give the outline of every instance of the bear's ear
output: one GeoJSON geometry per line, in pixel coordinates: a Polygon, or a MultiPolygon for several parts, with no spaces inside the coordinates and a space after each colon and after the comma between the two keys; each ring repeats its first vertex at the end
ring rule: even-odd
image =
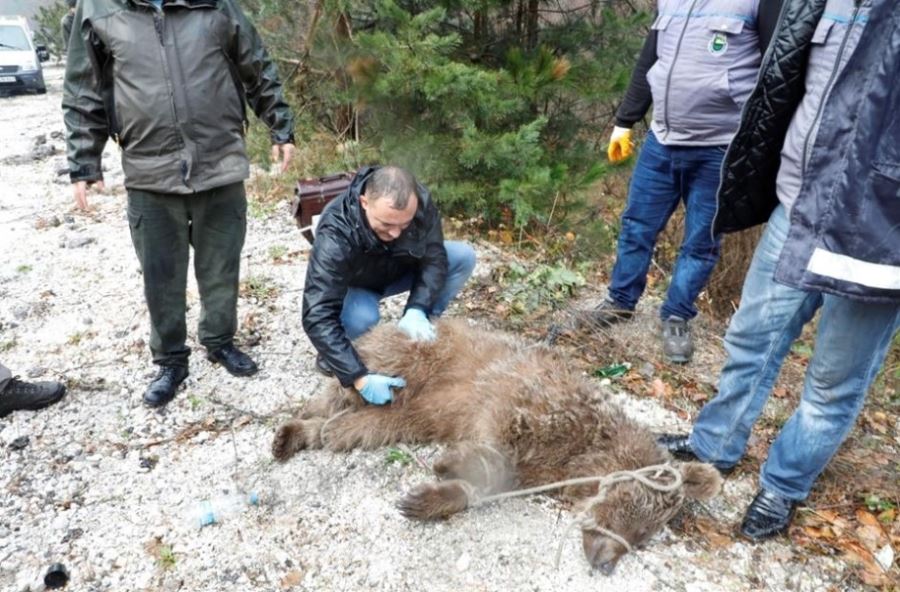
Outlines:
{"type": "Polygon", "coordinates": [[[686,497],[691,499],[703,501],[709,499],[718,494],[722,486],[723,480],[717,469],[709,464],[697,462],[689,462],[678,465],[683,477],[683,486],[686,497]]]}

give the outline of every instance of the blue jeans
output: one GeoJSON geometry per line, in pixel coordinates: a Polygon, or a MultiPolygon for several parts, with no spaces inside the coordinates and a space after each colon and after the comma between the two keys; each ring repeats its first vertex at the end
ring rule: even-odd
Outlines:
{"type": "MultiPolygon", "coordinates": [[[[345,297],[341,316],[341,320],[349,339],[355,339],[366,332],[380,320],[379,301],[384,298],[405,292],[410,290],[415,277],[413,273],[409,273],[398,280],[386,286],[382,294],[367,289],[351,287],[345,297]]],[[[445,241],[444,245],[447,252],[448,262],[448,274],[443,288],[429,314],[434,317],[442,315],[451,301],[458,293],[471,275],[476,263],[475,252],[468,243],[453,241],[445,241]]]]}
{"type": "Polygon", "coordinates": [[[784,209],[779,206],[773,213],[757,248],[745,280],[739,309],[732,318],[725,337],[725,346],[728,357],[720,377],[718,394],[700,411],[690,438],[691,446],[699,458],[723,468],[733,466],[743,455],[752,428],[768,398],[785,357],[806,323],[821,309],[814,351],[808,366],[799,404],[772,444],[760,477],[760,486],[790,499],[801,500],[808,496],[814,482],[849,433],[864,402],[867,391],[882,364],[893,335],[900,325],[900,304],[870,304],[819,292],[798,290],[775,282],[773,274],[790,225],[784,209]]]}
{"type": "Polygon", "coordinates": [[[664,304],[659,312],[663,319],[673,316],[688,320],[696,316],[695,299],[706,284],[720,254],[720,237],[713,237],[712,224],[716,209],[716,196],[725,146],[702,147],[666,146],[660,144],[652,132],[647,135],[633,173],[626,208],[622,215],[616,258],[609,288],[609,297],[622,308],[632,310],[645,289],[647,274],[658,236],[681,201],[685,204],[685,231],[664,304]]]}

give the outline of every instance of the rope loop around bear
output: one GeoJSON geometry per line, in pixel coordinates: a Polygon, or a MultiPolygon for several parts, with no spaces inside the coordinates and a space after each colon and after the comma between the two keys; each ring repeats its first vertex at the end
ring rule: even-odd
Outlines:
{"type": "Polygon", "coordinates": [[[668,463],[645,466],[637,470],[623,470],[604,475],[569,479],[529,488],[500,493],[477,499],[470,505],[472,507],[508,498],[521,497],[553,490],[568,486],[598,483],[598,493],[587,501],[585,508],[565,529],[556,554],[554,566],[558,569],[563,547],[570,532],[575,526],[598,531],[621,544],[631,553],[633,549],[629,542],[620,535],[598,525],[590,514],[590,508],[604,500],[607,492],[612,485],[625,481],[634,480],[649,488],[663,492],[673,492],[682,486],[683,478],[680,471],[668,463]],[[670,482],[662,481],[666,473],[673,478],[670,482]]]}

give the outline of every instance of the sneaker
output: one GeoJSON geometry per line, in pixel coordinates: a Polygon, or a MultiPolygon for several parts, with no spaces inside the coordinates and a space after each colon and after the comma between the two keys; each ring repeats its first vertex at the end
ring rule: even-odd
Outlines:
{"type": "Polygon", "coordinates": [[[621,306],[610,298],[606,298],[591,311],[585,315],[585,321],[592,324],[603,327],[607,327],[618,322],[630,320],[634,316],[634,311],[621,306]]]}
{"type": "Polygon", "coordinates": [[[690,362],[693,352],[693,344],[691,328],[688,321],[675,316],[670,316],[669,318],[662,321],[662,329],[661,334],[663,345],[663,353],[668,360],[674,363],[686,363],[690,362]]]}
{"type": "Polygon", "coordinates": [[[12,378],[0,394],[0,417],[3,417],[16,410],[37,410],[48,406],[60,400],[67,393],[64,385],[58,382],[45,381],[32,383],[21,381],[17,378],[12,378]]]}

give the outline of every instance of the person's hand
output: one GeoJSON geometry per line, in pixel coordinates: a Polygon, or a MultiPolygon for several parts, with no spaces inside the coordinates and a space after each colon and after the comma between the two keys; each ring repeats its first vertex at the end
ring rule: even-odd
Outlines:
{"type": "Polygon", "coordinates": [[[378,405],[383,405],[391,401],[393,397],[392,388],[402,388],[406,386],[406,381],[400,377],[394,377],[377,374],[369,374],[356,380],[354,385],[364,400],[371,404],[378,405]]]}
{"type": "Polygon", "coordinates": [[[621,162],[631,156],[633,152],[633,144],[631,140],[631,129],[615,126],[611,136],[607,154],[610,162],[615,163],[621,162]]]}
{"type": "MultiPolygon", "coordinates": [[[[82,210],[88,210],[87,194],[88,186],[88,181],[76,181],[73,185],[73,190],[76,207],[82,210]]],[[[102,180],[92,183],[92,187],[98,190],[104,190],[104,184],[102,180]]]]}
{"type": "Polygon", "coordinates": [[[279,172],[284,173],[287,169],[293,157],[295,149],[295,145],[291,143],[284,144],[274,144],[272,147],[271,156],[273,163],[281,163],[279,172]]]}
{"type": "Polygon", "coordinates": [[[430,322],[425,314],[422,310],[415,308],[409,308],[401,319],[398,324],[398,328],[414,341],[433,341],[436,337],[436,332],[434,327],[430,322]]]}

